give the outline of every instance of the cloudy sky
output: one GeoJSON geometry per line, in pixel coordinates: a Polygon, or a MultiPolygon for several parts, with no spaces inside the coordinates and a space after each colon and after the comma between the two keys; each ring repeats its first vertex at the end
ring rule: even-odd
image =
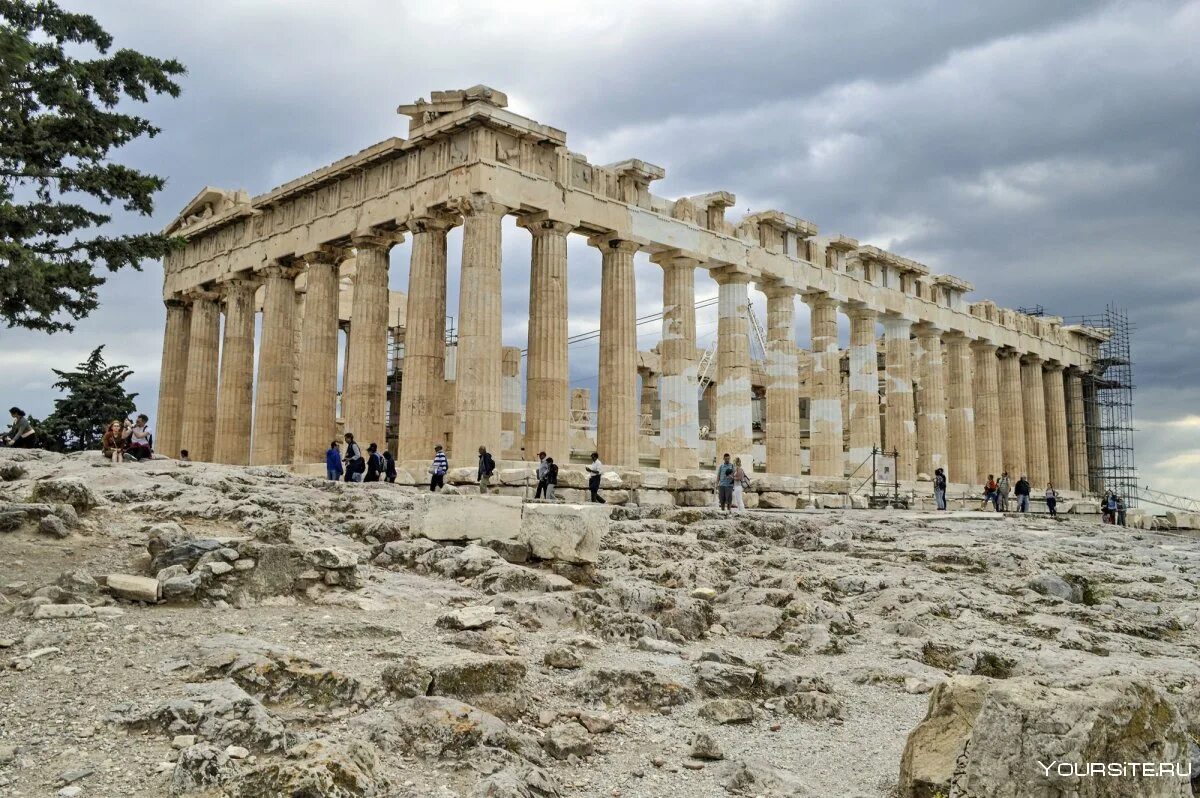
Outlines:
{"type": "MultiPolygon", "coordinates": [[[[599,164],[636,156],[667,168],[654,192],[670,197],[721,189],[738,195],[736,214],[776,207],[974,282],[976,294],[1010,307],[1042,304],[1048,313],[1070,316],[1122,305],[1135,323],[1137,457],[1143,484],[1200,497],[1200,75],[1200,2],[861,2],[857,0],[520,3],[473,2],[209,0],[205,3],[163,3],[152,0],[59,1],[96,16],[121,45],[187,64],[181,99],[154,101],[145,112],[164,128],[161,137],[126,148],[122,160],[169,178],[152,221],[121,219],[120,228],[162,227],[204,184],[262,192],[407,128],[394,107],[431,91],[484,83],[507,92],[512,110],[568,131],[568,145],[599,164]]],[[[160,269],[149,263],[144,272],[114,276],[101,292],[101,308],[68,336],[0,330],[3,398],[41,416],[52,407],[50,367],[69,368],[100,342],[113,360],[133,366],[140,405],[154,413],[163,316],[160,269]]],[[[505,343],[523,346],[528,302],[528,235],[509,224],[505,244],[505,343]]],[[[572,333],[598,327],[598,254],[572,238],[572,333]]],[[[642,260],[638,272],[639,312],[660,310],[659,269],[642,260]]],[[[595,345],[571,349],[573,382],[595,388],[595,345]]],[[[393,252],[392,288],[406,290],[408,245],[393,252]]],[[[703,345],[715,332],[715,318],[702,314],[697,327],[703,345]]],[[[640,327],[642,348],[654,345],[657,326],[640,327]]],[[[807,315],[799,305],[799,343],[807,347],[807,315]]],[[[715,285],[701,277],[697,297],[715,294],[715,285]]],[[[450,240],[454,264],[460,233],[450,240]]]]}

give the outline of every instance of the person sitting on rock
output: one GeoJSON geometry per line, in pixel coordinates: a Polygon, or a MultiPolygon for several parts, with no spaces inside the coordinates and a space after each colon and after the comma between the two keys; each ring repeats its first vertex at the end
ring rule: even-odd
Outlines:
{"type": "Polygon", "coordinates": [[[151,459],[153,455],[151,446],[152,432],[148,424],[148,416],[144,414],[139,414],[134,425],[128,430],[128,442],[127,453],[137,461],[151,459]]]}
{"type": "Polygon", "coordinates": [[[101,443],[103,456],[114,465],[123,462],[125,450],[125,440],[122,430],[122,424],[121,420],[113,419],[103,434],[101,443]]]}
{"type": "Polygon", "coordinates": [[[13,420],[10,429],[7,434],[0,438],[0,444],[8,447],[21,448],[33,448],[36,440],[35,432],[25,412],[17,407],[12,407],[9,412],[13,420]]]}

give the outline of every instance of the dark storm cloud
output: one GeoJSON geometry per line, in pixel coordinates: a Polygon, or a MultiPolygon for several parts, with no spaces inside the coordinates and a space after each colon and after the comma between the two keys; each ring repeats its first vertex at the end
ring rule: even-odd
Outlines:
{"type": "MultiPolygon", "coordinates": [[[[665,166],[669,176],[654,189],[667,197],[723,188],[738,194],[736,214],[775,206],[818,223],[821,229],[872,241],[975,282],[976,294],[1009,306],[1039,303],[1055,314],[1094,312],[1115,301],[1136,321],[1141,463],[1157,481],[1200,494],[1191,458],[1200,459],[1200,427],[1183,420],[1196,412],[1200,234],[1194,215],[1200,204],[1200,62],[1200,3],[990,2],[828,2],[550,3],[220,2],[186,5],[110,1],[74,5],[97,15],[122,45],[181,59],[190,69],[181,100],[155,103],[148,111],[165,128],[161,138],[131,147],[125,159],[170,178],[152,226],[161,226],[204,184],[260,192],[405,129],[393,108],[431,90],[486,83],[508,92],[512,109],[569,131],[569,145],[600,163],[636,156],[665,166]]],[[[117,277],[102,291],[103,308],[71,338],[4,331],[0,359],[18,400],[40,410],[48,406],[46,365],[71,365],[96,342],[108,341],[114,358],[134,365],[146,407],[153,408],[162,314],[157,266],[117,277]]],[[[528,301],[528,235],[510,225],[505,228],[504,338],[523,347],[528,301]]],[[[576,239],[571,246],[572,334],[598,325],[598,255],[576,239]]],[[[662,291],[656,266],[638,264],[639,314],[656,311],[662,291]]],[[[595,348],[572,349],[572,380],[594,389],[595,348]]],[[[406,247],[393,257],[393,288],[406,288],[406,247]]],[[[451,266],[450,313],[456,314],[457,269],[451,266]]],[[[715,291],[710,281],[699,279],[698,297],[715,291]]],[[[451,236],[451,264],[456,263],[459,238],[451,236]]]]}

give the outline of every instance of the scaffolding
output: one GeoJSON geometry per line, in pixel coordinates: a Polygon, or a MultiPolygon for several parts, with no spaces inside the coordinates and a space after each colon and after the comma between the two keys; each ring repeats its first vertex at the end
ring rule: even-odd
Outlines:
{"type": "Polygon", "coordinates": [[[1071,321],[1108,332],[1110,338],[1100,345],[1099,355],[1083,378],[1084,417],[1083,421],[1086,432],[1090,489],[1096,493],[1115,491],[1128,507],[1138,507],[1140,494],[1134,454],[1133,395],[1134,387],[1131,351],[1131,334],[1134,329],[1124,309],[1108,305],[1102,314],[1081,316],[1071,321]]]}

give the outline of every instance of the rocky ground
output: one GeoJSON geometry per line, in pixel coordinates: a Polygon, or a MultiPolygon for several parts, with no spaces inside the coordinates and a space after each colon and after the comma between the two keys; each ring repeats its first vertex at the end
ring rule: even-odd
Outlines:
{"type": "Polygon", "coordinates": [[[93,453],[69,456],[0,450],[0,795],[443,796],[546,798],[553,796],[788,796],[1191,795],[1187,779],[1037,781],[1031,757],[1122,756],[1184,761],[1200,726],[1200,548],[1194,535],[1122,529],[1079,520],[875,511],[752,511],[728,518],[708,509],[659,507],[543,512],[464,496],[432,501],[414,489],[324,482],[277,470],[155,461],[112,466],[93,453]]]}

